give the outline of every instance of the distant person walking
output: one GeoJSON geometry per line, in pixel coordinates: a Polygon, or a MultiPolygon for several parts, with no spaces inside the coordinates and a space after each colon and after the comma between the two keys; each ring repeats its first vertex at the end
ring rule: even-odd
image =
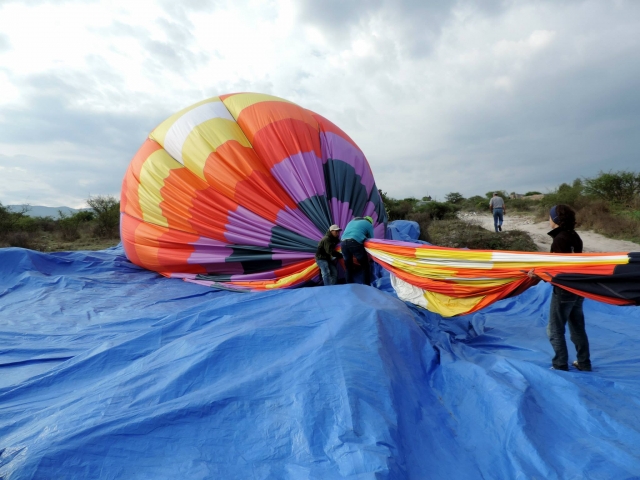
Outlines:
{"type": "MultiPolygon", "coordinates": [[[[570,337],[576,349],[577,359],[572,365],[582,371],[592,371],[588,338],[586,333],[583,309],[584,298],[580,296],[556,286],[554,286],[551,300],[547,333],[555,354],[552,360],[552,368],[558,370],[568,370],[568,352],[565,337],[565,326],[569,324],[570,337]]],[[[560,204],[550,208],[549,222],[552,229],[548,234],[553,238],[551,249],[551,253],[583,253],[583,243],[580,237],[574,230],[576,224],[575,213],[569,206],[560,204]]],[[[528,273],[530,277],[535,277],[533,270],[528,273]]]]}
{"type": "Polygon", "coordinates": [[[490,210],[492,214],[494,219],[494,223],[495,231],[498,232],[502,231],[502,227],[504,216],[506,213],[505,203],[503,199],[499,196],[498,192],[494,192],[492,197],[489,203],[490,210]]]}
{"type": "Polygon", "coordinates": [[[368,256],[364,247],[364,241],[368,238],[373,238],[374,234],[372,225],[373,219],[369,216],[357,217],[350,221],[343,232],[341,242],[342,248],[342,252],[345,261],[346,275],[346,283],[354,283],[353,277],[354,271],[353,257],[355,257],[363,270],[363,282],[367,285],[371,285],[371,274],[368,256]]]}
{"type": "Polygon", "coordinates": [[[344,256],[335,250],[340,241],[339,234],[341,230],[339,226],[334,224],[329,227],[329,229],[319,243],[315,255],[316,263],[320,269],[324,286],[335,285],[337,282],[337,272],[336,261],[344,256]]]}

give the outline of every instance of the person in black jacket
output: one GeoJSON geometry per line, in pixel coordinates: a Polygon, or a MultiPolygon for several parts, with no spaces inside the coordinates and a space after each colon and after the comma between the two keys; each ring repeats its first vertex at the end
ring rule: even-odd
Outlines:
{"type": "MultiPolygon", "coordinates": [[[[555,353],[552,362],[553,368],[557,370],[568,370],[568,354],[565,336],[565,325],[569,324],[570,337],[576,348],[577,358],[572,365],[582,371],[591,371],[591,364],[588,338],[586,333],[583,306],[584,298],[580,296],[556,286],[553,286],[547,333],[555,353]]],[[[550,208],[550,225],[553,229],[548,233],[553,239],[551,253],[583,253],[583,243],[580,237],[574,230],[576,224],[575,213],[569,206],[560,204],[550,208]]]]}
{"type": "Polygon", "coordinates": [[[338,258],[343,258],[342,254],[336,251],[336,247],[340,241],[339,235],[341,230],[340,226],[333,224],[319,243],[315,256],[316,262],[320,269],[323,282],[325,286],[335,285],[337,281],[337,273],[336,262],[338,258]]]}

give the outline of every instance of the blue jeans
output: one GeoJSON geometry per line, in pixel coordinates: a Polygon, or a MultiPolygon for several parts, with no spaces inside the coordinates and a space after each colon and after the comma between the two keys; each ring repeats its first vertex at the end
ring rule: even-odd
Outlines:
{"type": "Polygon", "coordinates": [[[578,364],[582,367],[591,367],[589,345],[585,327],[585,321],[583,311],[583,304],[584,298],[554,286],[550,307],[549,322],[547,328],[547,333],[555,353],[551,363],[555,369],[568,370],[568,353],[565,338],[565,324],[569,324],[570,337],[576,348],[578,364]]]}
{"type": "Polygon", "coordinates": [[[501,208],[494,208],[493,211],[494,223],[495,231],[497,232],[500,230],[497,228],[503,224],[503,209],[501,208]]]}
{"type": "Polygon", "coordinates": [[[330,261],[320,259],[316,259],[316,262],[320,269],[323,282],[325,286],[334,285],[337,283],[337,269],[335,265],[330,261]]]}
{"type": "Polygon", "coordinates": [[[366,285],[371,285],[371,276],[369,260],[364,245],[352,239],[348,239],[341,242],[342,253],[344,257],[346,272],[346,284],[354,283],[353,275],[354,273],[354,268],[353,257],[355,257],[362,268],[363,272],[363,283],[366,285]]]}

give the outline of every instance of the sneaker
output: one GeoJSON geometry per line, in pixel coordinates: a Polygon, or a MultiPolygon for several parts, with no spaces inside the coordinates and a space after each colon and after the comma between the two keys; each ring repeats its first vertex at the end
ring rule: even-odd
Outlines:
{"type": "Polygon", "coordinates": [[[581,366],[578,362],[577,360],[572,363],[572,364],[575,368],[581,371],[584,371],[591,372],[592,370],[591,366],[581,366]]]}
{"type": "Polygon", "coordinates": [[[552,367],[549,368],[552,370],[557,370],[564,371],[568,371],[569,369],[568,367],[564,367],[564,368],[552,366],[552,367]]]}

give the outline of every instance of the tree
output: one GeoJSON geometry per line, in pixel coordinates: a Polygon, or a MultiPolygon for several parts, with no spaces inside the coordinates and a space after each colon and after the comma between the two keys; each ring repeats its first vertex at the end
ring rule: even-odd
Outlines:
{"type": "Polygon", "coordinates": [[[447,194],[446,193],[445,198],[446,202],[454,204],[457,204],[463,201],[464,201],[464,197],[458,192],[451,192],[447,194]]]}
{"type": "Polygon", "coordinates": [[[1,202],[0,205],[0,237],[16,230],[20,220],[24,218],[29,210],[29,206],[25,206],[18,212],[12,211],[8,206],[4,206],[1,202]]]}
{"type": "Polygon", "coordinates": [[[96,219],[96,235],[103,237],[114,237],[118,236],[118,231],[120,215],[120,203],[112,196],[100,196],[90,197],[87,201],[88,205],[92,208],[95,213],[96,219]]]}
{"type": "Polygon", "coordinates": [[[640,195],[640,174],[636,174],[628,171],[619,171],[614,173],[610,172],[606,173],[602,172],[595,178],[588,178],[584,180],[584,192],[588,195],[596,197],[610,202],[619,203],[630,206],[636,196],[640,195]]]}
{"type": "Polygon", "coordinates": [[[494,190],[490,191],[485,194],[486,198],[490,199],[492,198],[494,193],[497,192],[499,196],[503,198],[503,199],[508,198],[509,198],[509,196],[506,191],[502,190],[494,190]]]}

